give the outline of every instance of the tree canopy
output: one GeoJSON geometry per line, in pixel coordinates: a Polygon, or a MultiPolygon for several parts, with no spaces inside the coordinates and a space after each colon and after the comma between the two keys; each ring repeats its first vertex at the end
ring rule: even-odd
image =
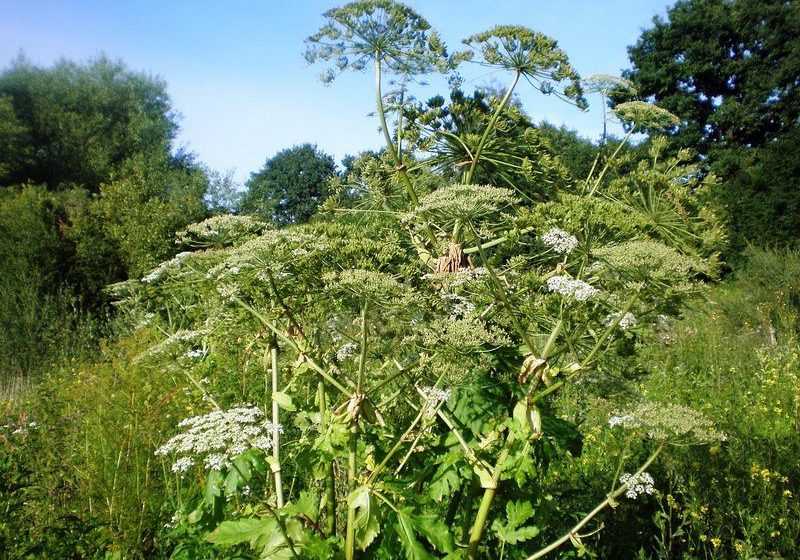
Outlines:
{"type": "Polygon", "coordinates": [[[307,222],[327,195],[327,182],[335,173],[335,163],[332,157],[319,150],[315,145],[307,143],[283,150],[267,160],[261,170],[252,174],[246,184],[247,190],[241,205],[243,211],[254,214],[277,225],[284,225],[307,222]]]}
{"type": "Polygon", "coordinates": [[[679,0],[668,12],[668,19],[654,18],[652,28],[645,31],[629,52],[632,68],[623,74],[636,85],[639,93],[679,116],[682,121],[678,132],[683,146],[692,146],[704,154],[719,145],[761,146],[775,139],[797,125],[800,114],[800,8],[796,2],[776,0],[679,0]]]}
{"type": "Polygon", "coordinates": [[[6,186],[28,182],[47,185],[51,189],[61,189],[79,185],[97,193],[101,183],[109,181],[122,163],[134,155],[149,152],[167,152],[178,128],[164,82],[147,74],[130,71],[123,63],[100,57],[85,65],[63,60],[48,68],[37,67],[21,56],[0,75],[0,186],[6,186]]]}
{"type": "Polygon", "coordinates": [[[695,149],[703,160],[704,167],[722,177],[725,186],[717,192],[727,210],[735,248],[742,248],[745,243],[772,244],[794,243],[800,235],[800,198],[798,140],[800,132],[800,6],[794,1],[763,0],[679,0],[668,12],[666,20],[656,17],[652,28],[645,31],[629,52],[633,67],[624,73],[634,84],[640,96],[656,102],[680,117],[680,124],[672,130],[676,147],[695,149]]]}

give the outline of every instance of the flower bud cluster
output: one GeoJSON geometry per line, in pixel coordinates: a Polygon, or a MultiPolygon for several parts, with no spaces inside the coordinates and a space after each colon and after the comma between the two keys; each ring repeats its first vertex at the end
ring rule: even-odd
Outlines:
{"type": "Polygon", "coordinates": [[[198,459],[202,460],[205,468],[211,470],[218,469],[230,463],[233,458],[252,448],[268,451],[273,445],[272,432],[276,429],[282,434],[282,427],[265,420],[263,413],[258,407],[248,406],[241,406],[224,411],[215,411],[208,414],[188,418],[177,424],[181,428],[185,428],[184,432],[175,436],[154,453],[161,456],[172,453],[179,455],[171,467],[174,472],[184,472],[193,466],[198,459]]]}
{"type": "Polygon", "coordinates": [[[338,362],[343,362],[347,359],[355,354],[358,349],[358,344],[351,342],[345,344],[338,349],[336,353],[336,357],[338,362]]]}
{"type": "Polygon", "coordinates": [[[442,403],[448,401],[452,394],[452,389],[441,389],[434,387],[424,387],[420,389],[426,400],[425,404],[434,408],[438,407],[442,403]]]}

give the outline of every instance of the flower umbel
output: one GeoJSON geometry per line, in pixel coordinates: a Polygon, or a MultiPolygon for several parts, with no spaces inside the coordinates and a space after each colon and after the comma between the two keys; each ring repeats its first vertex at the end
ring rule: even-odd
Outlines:
{"type": "Polygon", "coordinates": [[[559,254],[569,254],[576,248],[579,240],[567,232],[558,228],[552,228],[540,238],[543,244],[549,247],[555,252],[559,254]]]}
{"type": "MultiPolygon", "coordinates": [[[[178,426],[187,430],[173,437],[155,452],[156,456],[174,453],[178,456],[172,466],[172,470],[177,473],[185,472],[194,465],[196,459],[202,459],[205,467],[210,470],[222,468],[238,455],[252,448],[267,451],[272,447],[272,433],[275,426],[271,422],[263,420],[263,413],[258,407],[240,406],[225,411],[219,410],[203,415],[188,418],[180,422],[178,426]]],[[[278,431],[282,433],[282,428],[278,425],[278,431]]]]}
{"type": "Polygon", "coordinates": [[[655,492],[654,481],[651,475],[645,471],[637,475],[632,475],[628,473],[623,474],[619,479],[620,483],[627,486],[625,496],[631,499],[635,499],[644,494],[654,494],[655,492]]]}
{"type": "Polygon", "coordinates": [[[566,276],[559,275],[551,277],[547,281],[548,291],[572,298],[578,301],[584,301],[598,293],[598,290],[589,284],[580,280],[570,278],[566,276]]]}

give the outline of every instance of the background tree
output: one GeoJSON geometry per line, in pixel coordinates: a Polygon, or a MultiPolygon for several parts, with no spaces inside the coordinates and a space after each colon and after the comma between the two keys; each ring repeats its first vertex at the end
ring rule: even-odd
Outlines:
{"type": "Polygon", "coordinates": [[[106,182],[125,160],[137,154],[155,151],[168,152],[177,127],[164,82],[146,74],[131,71],[122,63],[101,57],[84,66],[64,59],[50,68],[37,67],[21,57],[0,75],[0,106],[3,149],[0,153],[0,185],[5,186],[28,182],[47,185],[51,189],[62,189],[78,185],[98,193],[101,183],[106,182]]]}
{"type": "Polygon", "coordinates": [[[246,184],[247,191],[242,200],[242,210],[282,226],[290,224],[307,222],[327,195],[327,182],[335,173],[335,164],[333,158],[320,150],[314,145],[308,143],[283,150],[267,160],[261,170],[252,174],[246,184]]]}
{"type": "Polygon", "coordinates": [[[704,159],[707,167],[723,177],[727,186],[719,192],[728,207],[735,240],[741,245],[747,240],[768,243],[792,241],[800,235],[800,189],[795,171],[798,167],[797,143],[800,114],[800,7],[797,2],[772,0],[680,0],[668,11],[667,20],[655,17],[653,28],[645,31],[629,52],[633,68],[623,74],[635,84],[640,94],[679,116],[682,122],[674,132],[677,146],[694,148],[704,159]]]}

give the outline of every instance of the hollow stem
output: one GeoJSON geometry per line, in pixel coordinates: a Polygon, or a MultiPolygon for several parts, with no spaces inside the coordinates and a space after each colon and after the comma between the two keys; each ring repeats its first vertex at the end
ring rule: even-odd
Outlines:
{"type": "Polygon", "coordinates": [[[489,137],[494,130],[500,115],[505,108],[521,76],[521,71],[516,71],[514,77],[505,94],[486,127],[473,156],[469,169],[464,177],[464,184],[471,184],[475,173],[476,167],[484,147],[489,137]]]}
{"type": "Polygon", "coordinates": [[[619,153],[623,146],[627,144],[628,141],[633,133],[631,130],[620,143],[614,152],[608,160],[598,176],[595,180],[591,189],[588,194],[589,197],[593,196],[600,184],[604,176],[611,164],[619,153]]]}
{"type": "Polygon", "coordinates": [[[284,501],[280,461],[280,423],[278,402],[274,396],[279,390],[278,379],[279,370],[278,363],[278,348],[275,343],[270,349],[271,359],[271,385],[273,397],[272,400],[272,437],[273,441],[272,448],[273,463],[271,467],[273,472],[276,495],[276,503],[279,508],[283,507],[284,501]]]}
{"type": "Polygon", "coordinates": [[[348,396],[351,392],[334,378],[301,348],[300,348],[292,338],[288,336],[264,315],[236,296],[232,296],[232,300],[247,310],[264,324],[279,340],[298,352],[298,354],[304,357],[308,363],[318,374],[335,388],[342,394],[348,396]]]}
{"type": "MultiPolygon", "coordinates": [[[[576,536],[581,529],[593,518],[604,509],[611,504],[628,489],[628,484],[623,484],[609,494],[605,500],[599,504],[564,535],[552,543],[526,558],[526,560],[536,560],[543,557],[576,536]]],[[[636,472],[632,477],[635,479],[648,468],[664,449],[665,445],[661,443],[658,448],[654,451],[636,472]]]]}
{"type": "Polygon", "coordinates": [[[502,467],[508,457],[510,447],[509,442],[511,438],[508,438],[499,455],[492,474],[492,486],[485,489],[470,535],[468,550],[468,558],[471,560],[477,559],[477,548],[480,542],[492,503],[495,496],[500,477],[502,473],[502,467]]]}
{"type": "MultiPolygon", "coordinates": [[[[375,56],[374,68],[375,78],[376,108],[387,149],[395,163],[399,175],[409,199],[414,207],[419,206],[419,198],[405,167],[402,162],[401,156],[392,139],[387,124],[382,95],[382,78],[381,53],[377,52],[375,56]]],[[[430,226],[425,215],[421,212],[420,217],[424,223],[423,227],[425,235],[433,250],[435,250],[438,244],[435,234],[430,226]]],[[[429,252],[423,247],[416,247],[420,256],[428,265],[432,259],[429,252]]]]}
{"type": "MultiPolygon", "coordinates": [[[[332,460],[326,470],[325,495],[325,508],[326,520],[325,533],[329,536],[333,535],[336,530],[336,515],[335,476],[333,462],[332,460]]],[[[318,402],[321,421],[321,428],[324,432],[327,428],[327,418],[328,410],[324,384],[321,380],[318,384],[318,402]]]]}

